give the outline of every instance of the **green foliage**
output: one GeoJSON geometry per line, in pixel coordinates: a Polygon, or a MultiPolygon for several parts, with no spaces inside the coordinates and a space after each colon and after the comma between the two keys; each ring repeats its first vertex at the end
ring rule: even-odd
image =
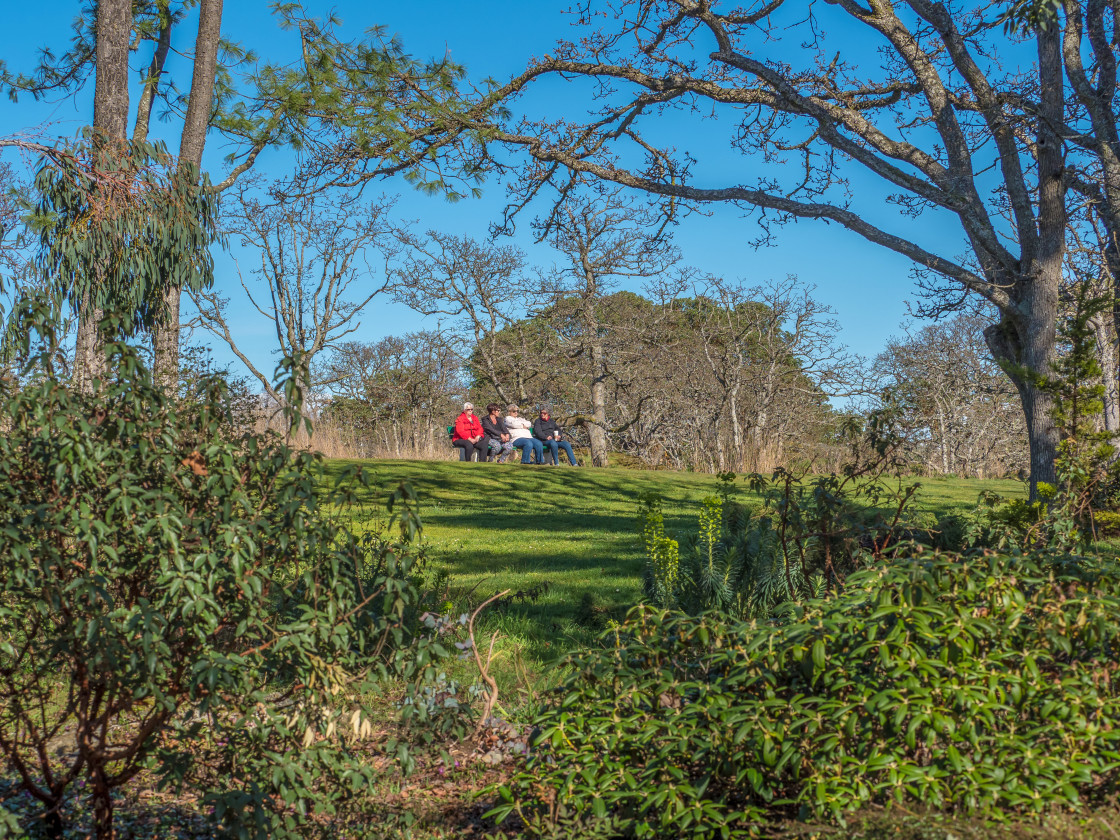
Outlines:
{"type": "Polygon", "coordinates": [[[1095,350],[1096,341],[1092,321],[1101,311],[1112,306],[1111,298],[1087,298],[1083,290],[1075,300],[1075,309],[1060,327],[1060,337],[1069,349],[1053,364],[1051,375],[1040,380],[1039,387],[1054,398],[1054,418],[1062,435],[1054,465],[1060,478],[1055,504],[1079,526],[1072,536],[1080,535],[1083,541],[1091,540],[1093,511],[1102,500],[1102,491],[1120,479],[1120,469],[1116,457],[1115,433],[1097,426],[1103,414],[1105,390],[1101,368],[1095,350]]]}
{"type": "MultiPolygon", "coordinates": [[[[342,20],[334,13],[319,17],[308,13],[301,3],[284,1],[271,4],[278,28],[295,36],[281,60],[256,54],[234,39],[223,38],[219,52],[210,125],[234,146],[227,160],[238,164],[235,174],[241,174],[267,147],[289,147],[315,159],[322,180],[365,178],[400,173],[422,191],[444,195],[451,200],[477,194],[488,161],[481,132],[467,126],[508,115],[507,109],[494,98],[481,103],[473,90],[463,91],[464,69],[444,56],[431,61],[417,61],[382,27],[369,27],[356,39],[341,36],[342,20]],[[286,57],[291,49],[302,59],[293,63],[286,57]],[[363,162],[355,172],[354,160],[363,162]]],[[[95,55],[95,3],[83,6],[72,24],[74,34],[67,49],[40,48],[38,64],[30,74],[10,70],[0,60],[0,87],[14,101],[27,94],[36,99],[74,94],[92,75],[95,55]]],[[[168,16],[175,32],[194,1],[181,4],[138,0],[134,4],[132,43],[143,53],[158,39],[168,16]]],[[[161,103],[169,114],[182,114],[184,90],[167,82],[154,86],[157,112],[161,103]]]]}
{"type": "Polygon", "coordinates": [[[943,551],[952,552],[963,552],[969,545],[969,532],[973,522],[969,517],[949,512],[938,517],[930,531],[933,538],[933,547],[943,551]]]}
{"type": "MultiPolygon", "coordinates": [[[[1007,499],[993,492],[981,491],[976,508],[972,515],[972,524],[968,532],[967,542],[970,547],[993,548],[999,550],[1026,550],[1044,543],[1050,532],[1051,515],[1045,500],[1007,499]]],[[[1047,498],[1053,498],[1052,488],[1042,488],[1047,498]]]]}
{"type": "Polygon", "coordinates": [[[1049,375],[1029,374],[1036,386],[1053,399],[1053,418],[1060,435],[1055,462],[1058,486],[1039,482],[1037,499],[1029,503],[1019,500],[1006,500],[994,494],[981,494],[978,521],[972,540],[977,545],[1002,547],[1013,546],[1024,551],[1043,544],[1059,550],[1086,550],[1095,536],[1095,512],[1112,503],[1110,498],[1120,484],[1120,469],[1114,432],[1099,428],[1104,396],[1103,374],[1096,356],[1092,319],[1111,304],[1110,298],[1088,298],[1084,289],[1077,295],[1073,312],[1061,323],[1059,333],[1066,350],[1053,364],[1049,375]]]}
{"type": "Polygon", "coordinates": [[[716,474],[717,482],[717,494],[723,507],[727,508],[732,502],[734,494],[734,484],[737,476],[734,472],[728,471],[724,471],[716,474]]]}
{"type": "Polygon", "coordinates": [[[716,497],[708,497],[702,500],[697,533],[692,552],[694,561],[690,580],[697,589],[703,602],[718,605],[726,603],[732,592],[730,577],[731,570],[721,538],[722,524],[722,501],[716,497]]]}
{"type": "Polygon", "coordinates": [[[150,328],[162,316],[165,291],[171,287],[199,289],[212,284],[213,260],[209,249],[216,236],[217,200],[196,168],[176,166],[163,147],[140,143],[118,146],[86,132],[84,141],[59,148],[43,160],[34,180],[38,197],[29,220],[39,237],[38,271],[74,309],[111,308],[125,318],[127,329],[150,328]]]}
{"type": "Polygon", "coordinates": [[[279,2],[272,6],[280,29],[299,35],[302,62],[265,61],[239,81],[228,71],[219,74],[218,107],[213,122],[220,131],[257,147],[282,144],[317,157],[328,177],[342,174],[350,181],[354,159],[363,160],[362,174],[368,179],[380,174],[400,173],[419,190],[455,200],[468,195],[478,197],[487,161],[480,134],[464,127],[462,118],[469,116],[472,124],[506,115],[505,106],[492,102],[480,103],[472,91],[461,90],[465,70],[446,56],[422,63],[407,54],[398,40],[387,36],[385,27],[369,27],[360,38],[346,39],[340,36],[342,21],[334,12],[322,17],[310,16],[299,2],[279,2]]]}
{"type": "MultiPolygon", "coordinates": [[[[393,486],[402,481],[410,482],[423,497],[424,544],[429,548],[434,569],[447,569],[454,601],[460,593],[526,589],[545,581],[550,591],[537,602],[518,605],[518,636],[504,636],[496,645],[495,670],[521,680],[513,654],[523,657],[530,682],[552,679],[555,654],[587,641],[586,629],[574,622],[582,594],[590,589],[604,614],[617,620],[644,597],[643,582],[647,561],[635,518],[636,502],[645,491],[661,495],[666,534],[672,538],[694,532],[699,499],[714,493],[710,474],[628,469],[614,467],[583,471],[509,469],[481,472],[457,461],[374,460],[362,461],[329,460],[324,466],[329,476],[340,474],[347,466],[363,465],[375,472],[381,486],[393,486]],[[495,510],[491,500],[498,497],[541,500],[541,504],[525,504],[495,510]]],[[[1025,495],[1023,483],[1013,480],[937,479],[925,480],[916,503],[931,527],[935,516],[951,512],[962,515],[971,509],[981,488],[997,489],[1007,495],[1025,495]]],[[[739,479],[736,499],[757,511],[760,502],[739,479]]],[[[381,497],[371,490],[361,498],[376,506],[381,497]]],[[[488,627],[490,610],[479,618],[488,627]]]]}
{"type": "Polygon", "coordinates": [[[518,815],[532,834],[547,835],[557,823],[579,814],[614,821],[618,837],[750,837],[763,835],[767,824],[790,818],[844,820],[846,814],[863,806],[897,803],[988,814],[1032,813],[1098,802],[1115,795],[1120,765],[1116,652],[1120,639],[1120,574],[1113,568],[1094,570],[1074,558],[1000,555],[965,557],[926,553],[853,574],[840,594],[791,608],[787,622],[739,622],[711,612],[697,617],[639,608],[596,649],[576,653],[565,659],[566,678],[535,722],[540,732],[526,767],[497,788],[496,818],[518,815]]]}
{"type": "Polygon", "coordinates": [[[703,499],[697,532],[682,541],[679,555],[676,542],[665,536],[660,499],[652,494],[643,495],[640,508],[647,562],[647,599],[655,606],[684,610],[692,615],[717,608],[739,616],[766,615],[784,601],[800,601],[840,587],[848,573],[887,555],[911,529],[913,499],[919,485],[890,485],[879,480],[856,480],[853,475],[831,475],[805,479],[781,468],[769,480],[757,474],[751,477],[752,489],[760,493],[764,504],[756,512],[732,500],[733,474],[720,474],[719,495],[703,499]]]}
{"type": "Polygon", "coordinates": [[[37,100],[80,86],[87,80],[95,57],[95,39],[93,7],[71,20],[71,47],[60,56],[48,49],[42,51],[38,65],[32,75],[10,72],[5,63],[0,60],[0,89],[4,89],[12,102],[17,102],[20,94],[27,93],[37,100]]]}
{"type": "MultiPolygon", "coordinates": [[[[80,785],[90,795],[99,837],[112,830],[112,792],[147,768],[166,786],[195,790],[227,832],[234,837],[303,837],[311,814],[333,814],[374,778],[367,756],[357,749],[370,735],[370,713],[356,698],[389,675],[416,684],[434,676],[447,651],[437,635],[421,631],[416,582],[420,525],[411,491],[403,484],[387,501],[394,518],[391,530],[357,535],[346,526],[346,509],[371,482],[361,470],[347,470],[330,490],[322,489],[322,462],[266,434],[230,438],[230,400],[220,377],[202,377],[194,400],[169,400],[132,346],[109,344],[106,377],[88,394],[70,389],[57,375],[49,304],[24,300],[21,323],[44,334],[41,348],[24,347],[29,360],[20,388],[9,382],[0,402],[0,441],[0,752],[26,792],[40,802],[47,831],[61,831],[67,794],[80,785]]],[[[426,724],[427,711],[411,707],[405,723],[426,724]]],[[[396,757],[407,759],[408,746],[388,744],[396,757]]]]}
{"type": "Polygon", "coordinates": [[[670,606],[675,601],[680,583],[680,560],[678,542],[665,535],[661,496],[654,492],[642,494],[639,505],[639,517],[642,524],[642,537],[647,559],[645,578],[646,597],[653,603],[660,606],[670,606]]]}
{"type": "Polygon", "coordinates": [[[1095,522],[1098,536],[1102,538],[1113,539],[1120,536],[1120,513],[1109,511],[1099,511],[1095,513],[1095,522]]]}
{"type": "Polygon", "coordinates": [[[1047,31],[1053,26],[1059,25],[1059,11],[1062,5],[1056,0],[1011,0],[1001,19],[1006,32],[1030,36],[1040,30],[1047,31]]]}

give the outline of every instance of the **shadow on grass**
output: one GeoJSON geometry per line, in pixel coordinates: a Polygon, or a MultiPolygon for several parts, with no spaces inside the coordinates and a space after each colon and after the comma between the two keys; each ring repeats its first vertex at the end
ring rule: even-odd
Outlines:
{"type": "MultiPolygon", "coordinates": [[[[695,533],[701,500],[718,492],[715,476],[691,473],[636,471],[616,468],[560,467],[393,460],[359,462],[372,473],[376,487],[361,494],[362,507],[352,511],[357,528],[385,521],[383,498],[403,480],[411,484],[418,496],[425,534],[435,566],[450,573],[450,586],[459,593],[471,592],[474,604],[502,589],[528,590],[544,583],[548,591],[535,602],[518,605],[518,620],[527,634],[546,644],[549,638],[580,621],[581,604],[589,594],[599,610],[622,611],[642,600],[643,555],[637,513],[642,492],[654,491],[662,496],[666,533],[681,540],[695,533]]],[[[919,492],[919,507],[935,513],[970,510],[981,488],[1010,495],[1022,495],[1016,482],[934,479],[919,492]]],[[[735,499],[752,506],[761,501],[739,480],[735,499]]],[[[336,474],[347,462],[331,462],[327,470],[336,474]]]]}

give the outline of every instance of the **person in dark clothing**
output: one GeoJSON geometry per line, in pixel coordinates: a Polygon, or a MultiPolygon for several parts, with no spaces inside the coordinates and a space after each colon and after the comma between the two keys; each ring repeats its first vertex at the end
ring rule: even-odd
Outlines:
{"type": "Polygon", "coordinates": [[[570,466],[578,466],[571,444],[566,440],[562,439],[563,435],[557,424],[552,420],[548,409],[542,409],[538,418],[533,424],[532,429],[533,436],[542,442],[551,457],[551,461],[545,460],[553,466],[559,466],[559,450],[562,449],[566,452],[570,466]]]}
{"type": "Polygon", "coordinates": [[[504,463],[511,454],[513,447],[510,434],[505,422],[500,415],[501,407],[497,404],[492,404],[487,405],[487,415],[481,419],[481,424],[489,444],[489,452],[487,460],[494,460],[498,463],[504,463]]]}

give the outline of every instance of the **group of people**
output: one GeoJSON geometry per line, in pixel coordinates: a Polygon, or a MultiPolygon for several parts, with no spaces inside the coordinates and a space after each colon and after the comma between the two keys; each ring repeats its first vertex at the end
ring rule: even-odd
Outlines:
{"type": "Polygon", "coordinates": [[[454,424],[452,444],[460,449],[460,460],[495,461],[501,464],[511,457],[514,449],[520,449],[522,464],[544,464],[559,465],[559,451],[564,450],[571,466],[578,466],[572,447],[546,408],[542,408],[537,419],[531,422],[521,416],[519,406],[512,404],[506,407],[507,415],[502,418],[500,405],[491,402],[486,408],[486,415],[480,418],[474,414],[474,405],[468,401],[454,424]]]}

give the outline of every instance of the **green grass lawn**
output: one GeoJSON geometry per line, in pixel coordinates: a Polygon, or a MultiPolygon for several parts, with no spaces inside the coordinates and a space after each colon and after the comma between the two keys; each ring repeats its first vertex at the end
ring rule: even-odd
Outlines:
{"type": "MultiPolygon", "coordinates": [[[[643,555],[636,529],[636,511],[640,494],[651,489],[663,494],[667,532],[680,535],[694,531],[700,500],[716,492],[715,476],[679,472],[484,464],[379,460],[360,462],[375,475],[377,487],[387,490],[408,480],[419,495],[426,539],[436,568],[447,572],[458,609],[504,589],[537,594],[490,617],[488,626],[498,625],[508,639],[515,639],[526,658],[539,665],[556,653],[591,638],[607,616],[620,617],[641,599],[643,555]]],[[[1017,497],[1026,490],[1020,482],[927,478],[919,492],[919,507],[935,513],[972,508],[982,488],[1017,497]]],[[[384,512],[377,498],[368,498],[356,518],[384,519],[384,512]]],[[[751,497],[740,478],[740,497],[748,503],[751,497]]],[[[348,461],[332,461],[329,468],[338,471],[348,461]]]]}

